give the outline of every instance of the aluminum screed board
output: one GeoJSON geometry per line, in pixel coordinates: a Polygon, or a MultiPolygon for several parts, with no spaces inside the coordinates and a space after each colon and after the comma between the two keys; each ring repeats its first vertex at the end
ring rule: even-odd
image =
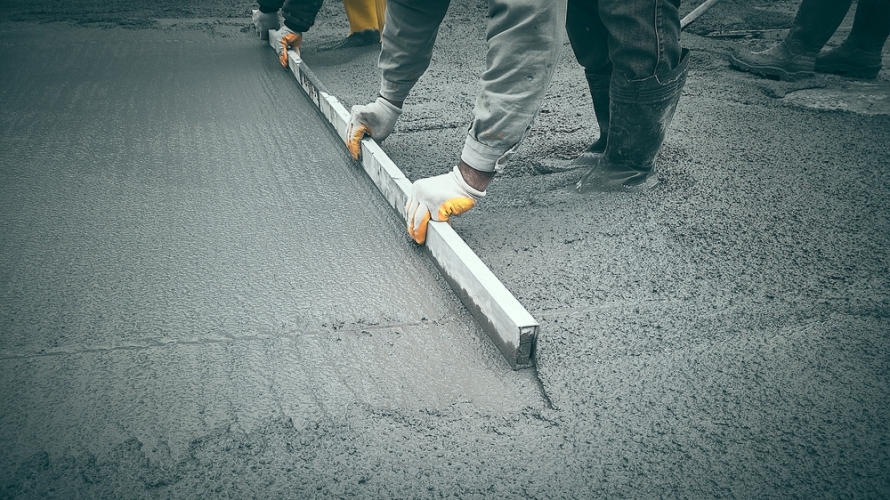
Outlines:
{"type": "MultiPolygon", "coordinates": [[[[474,316],[514,370],[533,366],[535,345],[540,325],[447,223],[430,221],[425,248],[431,259],[462,302],[474,316]]],[[[412,184],[376,142],[368,136],[361,143],[362,154],[360,162],[365,171],[394,210],[404,219],[404,209],[412,184]]],[[[350,114],[337,98],[325,91],[324,85],[301,59],[298,53],[291,50],[288,54],[288,67],[304,92],[345,144],[350,114]]],[[[271,30],[268,42],[274,51],[275,38],[271,30]]]]}

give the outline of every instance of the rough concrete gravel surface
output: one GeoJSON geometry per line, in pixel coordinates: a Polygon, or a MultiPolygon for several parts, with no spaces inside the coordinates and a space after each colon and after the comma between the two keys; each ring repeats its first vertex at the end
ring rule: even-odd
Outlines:
{"type": "MultiPolygon", "coordinates": [[[[4,449],[0,493],[11,498],[59,497],[192,498],[197,497],[346,498],[884,498],[890,496],[890,348],[890,275],[887,246],[890,233],[890,114],[847,104],[863,94],[887,95],[888,65],[874,83],[821,75],[788,84],[730,70],[726,56],[737,47],[767,47],[772,31],[730,39],[714,32],[788,29],[797,3],[723,1],[684,31],[683,43],[694,51],[689,79],[659,161],[662,184],[650,193],[577,196],[565,190],[581,173],[542,174],[554,160],[572,158],[597,134],[582,74],[568,47],[532,135],[480,205],[454,223],[460,234],[542,324],[535,371],[509,372],[406,239],[400,224],[369,191],[359,191],[375,216],[375,241],[398,248],[421,288],[428,278],[436,290],[430,321],[398,334],[347,324],[345,333],[324,330],[318,305],[289,313],[318,330],[291,328],[245,338],[235,322],[218,325],[226,340],[188,343],[195,321],[150,303],[137,307],[156,330],[168,323],[170,340],[149,336],[149,350],[63,352],[65,328],[71,320],[96,325],[89,308],[69,317],[45,316],[66,289],[45,278],[30,301],[15,294],[36,270],[4,265],[3,432],[4,449]],[[364,330],[381,342],[449,335],[463,359],[436,360],[420,341],[404,350],[397,373],[361,371],[368,346],[364,330]],[[70,424],[59,414],[50,419],[25,417],[20,410],[39,407],[75,407],[70,424]],[[170,370],[182,374],[174,388],[148,384],[170,370]],[[44,326],[12,329],[13,318],[24,316],[44,326]],[[844,95],[835,109],[824,109],[825,95],[844,95]],[[211,381],[200,398],[182,388],[211,381]],[[294,353],[307,348],[318,356],[307,363],[294,353]],[[158,425],[122,426],[118,422],[151,420],[158,425]],[[203,404],[214,413],[197,421],[203,404]],[[104,414],[110,425],[85,419],[104,414]],[[451,368],[436,384],[424,381],[451,368]],[[157,401],[140,407],[146,393],[157,401]]],[[[483,62],[485,2],[455,1],[442,28],[431,70],[421,79],[385,149],[411,179],[444,172],[456,162],[483,62]]],[[[162,8],[114,14],[127,22],[75,16],[68,36],[116,39],[188,34],[217,53],[255,50],[257,96],[237,98],[239,108],[274,100],[281,105],[279,122],[302,109],[284,71],[278,72],[271,51],[244,29],[249,3],[221,13],[198,3],[190,17],[162,8]],[[103,23],[149,28],[93,30],[103,23]]],[[[322,53],[313,48],[345,36],[346,25],[340,4],[331,2],[306,37],[303,58],[346,105],[370,101],[378,88],[374,48],[322,53]]],[[[257,305],[293,295],[262,261],[235,274],[220,273],[236,290],[208,291],[198,304],[213,311],[206,301],[234,299],[238,287],[264,291],[235,310],[248,326],[291,309],[257,305]]],[[[254,153],[270,158],[284,156],[295,144],[277,137],[270,119],[257,134],[243,116],[235,130],[222,126],[218,135],[257,144],[254,153]]],[[[270,187],[263,176],[238,189],[217,176],[217,207],[270,187]]],[[[23,190],[5,187],[3,218],[23,236],[22,207],[5,200],[23,190]]],[[[10,150],[36,161],[60,152],[22,147],[20,135],[3,132],[10,150]]],[[[277,220],[288,212],[272,205],[265,228],[284,240],[298,237],[277,220]]],[[[5,114],[4,131],[47,126],[33,117],[5,114]]],[[[160,116],[144,118],[144,127],[165,130],[179,143],[190,140],[160,116]]],[[[3,31],[19,33],[42,15],[24,10],[3,31]]],[[[159,269],[154,294],[178,278],[156,263],[143,268],[159,269]]],[[[39,180],[4,166],[4,180],[39,180]]],[[[339,189],[364,185],[358,175],[341,177],[339,189]]],[[[335,145],[320,131],[312,155],[335,145]]],[[[151,193],[151,179],[136,179],[137,193],[151,193]]],[[[119,315],[131,309],[94,307],[96,313],[119,315]]],[[[236,150],[214,145],[205,154],[236,154],[236,150]]],[[[104,305],[85,293],[64,299],[104,305]]],[[[397,302],[387,313],[398,319],[407,309],[397,302]]],[[[65,251],[50,248],[43,251],[64,263],[65,251]]],[[[22,247],[5,242],[4,258],[22,247]]],[[[201,284],[194,274],[187,274],[182,284],[201,284]]],[[[168,190],[201,180],[185,177],[168,190]]],[[[129,277],[121,268],[104,281],[129,277]]],[[[106,249],[106,256],[126,258],[121,250],[106,249]]],[[[222,108],[208,111],[213,119],[226,117],[222,108]]],[[[157,207],[132,211],[148,218],[157,207]]],[[[103,278],[85,268],[83,280],[103,278]]],[[[198,251],[196,267],[211,259],[198,251]]],[[[144,254],[163,263],[162,252],[144,254]]],[[[324,286],[309,295],[325,297],[324,286]]]]}

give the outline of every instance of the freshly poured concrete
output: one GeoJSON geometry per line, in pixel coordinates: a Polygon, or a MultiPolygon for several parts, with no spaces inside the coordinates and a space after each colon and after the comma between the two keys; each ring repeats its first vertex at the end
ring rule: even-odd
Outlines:
{"type": "Polygon", "coordinates": [[[138,42],[125,43],[131,32],[31,26],[3,31],[0,52],[6,72],[0,78],[0,105],[4,110],[0,148],[0,232],[4,237],[0,253],[0,378],[3,382],[0,409],[0,463],[8,464],[45,450],[54,458],[66,453],[104,453],[131,437],[181,456],[194,438],[220,427],[250,428],[262,419],[283,418],[300,427],[321,418],[345,419],[348,405],[411,409],[438,409],[463,401],[480,408],[517,409],[542,403],[533,373],[513,373],[417,247],[402,238],[403,226],[266,48],[248,38],[212,41],[207,35],[137,32],[138,42]],[[45,59],[54,52],[53,34],[65,33],[65,57],[45,59]]]}
{"type": "MultiPolygon", "coordinates": [[[[788,99],[797,91],[845,89],[855,81],[825,74],[795,83],[775,82],[731,70],[726,56],[737,47],[766,48],[772,40],[708,38],[713,31],[788,27],[799,1],[723,0],[683,32],[683,43],[693,50],[690,76],[659,162],[665,184],[648,194],[574,197],[562,189],[581,173],[543,174],[542,162],[575,156],[597,134],[581,71],[567,48],[545,106],[520,154],[493,183],[485,200],[453,224],[458,233],[541,323],[536,367],[544,397],[528,388],[530,369],[513,373],[471,323],[433,319],[414,325],[432,336],[368,329],[353,312],[338,332],[313,306],[307,328],[231,340],[168,343],[158,333],[149,347],[3,358],[0,435],[17,450],[0,464],[0,494],[18,498],[76,497],[137,498],[394,498],[884,498],[890,496],[890,339],[890,116],[816,109],[788,99]],[[389,340],[404,354],[384,369],[366,361],[386,357],[389,340]],[[425,353],[413,339],[439,341],[447,356],[425,353]]],[[[469,117],[484,50],[485,3],[455,0],[440,33],[435,59],[383,147],[412,180],[453,167],[469,117]]],[[[35,25],[39,12],[2,26],[4,48],[35,27],[57,40],[92,39],[189,38],[189,47],[229,54],[255,46],[257,60],[238,56],[225,78],[258,81],[253,96],[230,93],[237,102],[265,102],[263,117],[276,111],[275,96],[294,83],[248,27],[249,1],[225,18],[218,2],[192,2],[193,20],[158,20],[150,29],[81,31],[66,25],[35,25]]],[[[45,315],[52,298],[91,303],[90,289],[68,298],[66,279],[27,281],[40,270],[2,265],[3,339],[11,317],[25,317],[49,327],[16,336],[22,353],[71,344],[64,326],[90,315],[45,315]],[[12,292],[29,286],[42,292],[26,302],[12,292]]],[[[306,38],[303,57],[345,105],[368,102],[378,90],[373,49],[322,54],[312,47],[340,39],[347,30],[340,3],[328,2],[306,38]]],[[[27,115],[24,104],[3,115],[3,144],[25,143],[39,149],[14,148],[24,158],[60,158],[64,152],[10,131],[45,126],[73,135],[44,114],[27,115]]],[[[416,255],[397,217],[380,201],[365,223],[380,217],[377,244],[416,255]]],[[[434,310],[462,311],[420,251],[410,265],[419,283],[438,282],[434,310]]],[[[286,290],[279,273],[255,276],[245,271],[230,285],[217,281],[218,289],[250,289],[261,298],[276,300],[266,289],[286,290]]],[[[207,292],[202,307],[139,311],[166,331],[165,320],[194,325],[187,312],[224,307],[213,302],[229,292],[207,292]]],[[[72,68],[58,42],[31,71],[50,79],[61,79],[57,65],[72,68]]],[[[2,240],[2,257],[23,246],[24,230],[7,216],[25,209],[6,202],[3,190],[3,228],[17,228],[15,248],[2,240]]],[[[256,326],[264,321],[264,303],[231,301],[241,322],[256,326]]],[[[284,138],[270,144],[259,133],[254,140],[272,162],[297,146],[284,138]]],[[[147,8],[140,5],[133,18],[182,16],[176,5],[147,8]]],[[[261,124],[251,116],[231,141],[261,125],[274,136],[282,133],[268,116],[261,124]]],[[[264,188],[239,177],[239,183],[215,204],[264,188]]],[[[334,190],[367,185],[366,207],[378,196],[359,174],[334,190]]],[[[174,227],[166,242],[195,241],[201,233],[174,227]]],[[[47,263],[68,259],[61,251],[32,245],[47,263]]],[[[239,322],[229,320],[219,334],[244,332],[239,322]]],[[[128,309],[93,307],[101,314],[129,315],[128,309]]],[[[12,102],[8,77],[3,73],[3,103],[12,102]]],[[[181,279],[201,291],[197,271],[181,279]]],[[[163,264],[163,247],[143,256],[163,264]]],[[[886,66],[874,85],[888,85],[890,70],[886,66]]],[[[240,248],[257,248],[263,240],[249,239],[240,248]]],[[[226,146],[226,162],[242,150],[226,146]]],[[[43,43],[30,38],[17,52],[43,43]]],[[[176,133],[176,143],[198,140],[176,133]]],[[[126,44],[114,51],[146,50],[126,44]]]]}

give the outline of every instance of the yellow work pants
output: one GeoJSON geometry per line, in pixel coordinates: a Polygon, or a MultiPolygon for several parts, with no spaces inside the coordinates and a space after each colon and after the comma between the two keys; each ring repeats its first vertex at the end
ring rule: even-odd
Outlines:
{"type": "Polygon", "coordinates": [[[350,34],[368,30],[376,30],[382,33],[384,24],[386,0],[343,0],[345,10],[350,26],[350,34]]]}

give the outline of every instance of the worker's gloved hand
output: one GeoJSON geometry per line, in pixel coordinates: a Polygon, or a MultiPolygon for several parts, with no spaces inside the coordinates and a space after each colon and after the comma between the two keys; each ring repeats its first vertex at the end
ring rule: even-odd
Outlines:
{"type": "Polygon", "coordinates": [[[414,182],[406,207],[406,216],[408,233],[416,243],[421,244],[425,243],[429,220],[448,221],[450,216],[457,216],[473,208],[478,200],[485,196],[486,192],[477,190],[467,184],[456,165],[450,173],[423,179],[414,182]]]}
{"type": "Polygon", "coordinates": [[[280,62],[283,67],[288,67],[288,49],[294,50],[299,57],[302,38],[302,33],[295,32],[285,26],[274,33],[274,36],[277,43],[274,45],[280,57],[280,62]]]}
{"type": "Polygon", "coordinates": [[[280,26],[278,14],[277,12],[265,13],[259,10],[252,10],[252,21],[262,40],[268,40],[269,32],[270,29],[278,30],[280,26]]]}
{"type": "Polygon", "coordinates": [[[346,138],[348,148],[354,159],[360,159],[361,153],[361,141],[366,134],[379,142],[383,140],[392,133],[396,121],[401,114],[402,110],[382,97],[378,97],[375,102],[364,105],[357,105],[352,107],[346,138]]]}

